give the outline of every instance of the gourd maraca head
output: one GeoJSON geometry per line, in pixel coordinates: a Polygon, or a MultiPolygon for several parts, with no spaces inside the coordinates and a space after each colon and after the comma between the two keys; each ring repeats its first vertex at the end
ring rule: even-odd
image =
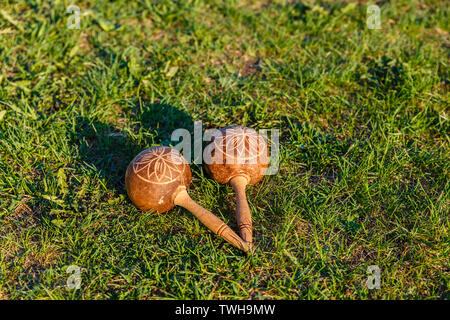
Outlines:
{"type": "Polygon", "coordinates": [[[263,137],[253,129],[241,126],[233,126],[220,129],[221,135],[215,136],[208,147],[212,148],[210,161],[206,161],[205,167],[207,172],[217,181],[224,184],[228,183],[231,178],[241,175],[247,177],[249,186],[258,183],[263,177],[268,167],[269,163],[267,144],[263,137]]]}
{"type": "Polygon", "coordinates": [[[155,146],[147,149],[138,154],[130,163],[126,171],[125,182],[128,195],[136,207],[144,211],[152,209],[160,213],[166,212],[174,207],[174,197],[181,188],[188,188],[192,178],[190,167],[182,155],[177,150],[163,146],[155,146]]]}

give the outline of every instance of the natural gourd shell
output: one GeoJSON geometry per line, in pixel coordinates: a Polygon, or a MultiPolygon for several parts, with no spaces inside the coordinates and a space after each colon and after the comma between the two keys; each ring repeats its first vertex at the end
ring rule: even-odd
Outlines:
{"type": "Polygon", "coordinates": [[[156,146],[145,150],[138,154],[130,163],[126,171],[125,178],[125,183],[128,195],[136,207],[144,211],[153,210],[159,213],[166,212],[174,207],[174,195],[179,191],[180,187],[188,188],[192,178],[190,167],[182,155],[176,150],[168,147],[160,146],[156,146]]]}
{"type": "Polygon", "coordinates": [[[220,130],[221,135],[214,137],[211,143],[213,148],[211,154],[212,158],[209,164],[205,158],[205,168],[212,178],[220,183],[224,184],[228,183],[231,178],[240,175],[246,176],[249,179],[248,184],[252,185],[258,183],[264,176],[268,167],[269,163],[267,144],[262,136],[253,129],[241,126],[231,126],[220,130]]]}

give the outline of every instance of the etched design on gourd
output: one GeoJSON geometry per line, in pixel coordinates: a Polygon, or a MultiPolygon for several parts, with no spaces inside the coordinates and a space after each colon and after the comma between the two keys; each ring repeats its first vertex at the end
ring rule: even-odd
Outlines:
{"type": "Polygon", "coordinates": [[[179,166],[182,164],[186,164],[186,162],[182,155],[173,149],[168,152],[166,148],[156,148],[152,150],[145,150],[136,156],[132,164],[133,172],[141,179],[147,182],[155,184],[168,184],[178,179],[184,174],[185,166],[179,166]]]}
{"type": "Polygon", "coordinates": [[[214,139],[214,146],[216,151],[225,155],[227,161],[234,159],[238,159],[240,163],[257,163],[266,162],[267,145],[263,137],[261,136],[253,129],[242,127],[232,127],[224,130],[221,136],[214,139]]]}

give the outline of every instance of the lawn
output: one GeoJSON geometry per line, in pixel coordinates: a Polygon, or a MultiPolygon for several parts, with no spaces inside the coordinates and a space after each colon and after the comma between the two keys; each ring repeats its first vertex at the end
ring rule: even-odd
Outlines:
{"type": "MultiPolygon", "coordinates": [[[[91,0],[87,1],[2,0],[0,15],[0,299],[450,299],[449,175],[450,153],[449,142],[449,7],[447,1],[379,1],[381,29],[368,29],[367,2],[346,1],[249,1],[91,0]],[[209,231],[189,212],[179,206],[166,213],[141,212],[132,205],[125,191],[124,178],[126,167],[138,152],[153,145],[175,145],[170,133],[181,127],[193,131],[195,121],[202,121],[203,130],[238,124],[258,129],[277,129],[280,133],[279,172],[246,189],[254,222],[255,254],[247,256],[209,231]],[[381,287],[373,290],[366,285],[369,265],[379,266],[381,287]],[[69,266],[79,266],[79,289],[66,286],[76,274],[67,273],[69,266]],[[66,12],[72,2],[80,8],[79,29],[73,13],[66,12]]],[[[191,197],[225,221],[237,232],[233,189],[211,180],[201,164],[192,164],[191,197]]]]}

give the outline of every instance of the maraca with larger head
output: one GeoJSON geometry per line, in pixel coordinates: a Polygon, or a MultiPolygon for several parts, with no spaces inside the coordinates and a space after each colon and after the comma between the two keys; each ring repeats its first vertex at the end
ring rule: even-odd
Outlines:
{"type": "Polygon", "coordinates": [[[241,249],[247,253],[248,248],[244,241],[235,233],[219,218],[192,200],[187,192],[192,177],[190,167],[182,155],[177,150],[162,146],[157,146],[145,150],[140,153],[132,160],[127,169],[125,177],[125,182],[128,195],[134,204],[140,209],[146,211],[153,210],[159,213],[165,212],[171,209],[176,205],[182,206],[192,213],[206,226],[215,233],[236,247],[241,249]]]}
{"type": "Polygon", "coordinates": [[[205,159],[205,166],[208,173],[217,181],[223,184],[230,183],[237,195],[236,208],[236,217],[241,236],[250,246],[252,243],[252,220],[245,189],[247,185],[252,185],[258,183],[264,176],[268,167],[269,163],[267,144],[263,137],[253,129],[241,126],[232,126],[220,130],[220,134],[213,137],[213,141],[208,146],[211,152],[211,159],[205,159]]]}

